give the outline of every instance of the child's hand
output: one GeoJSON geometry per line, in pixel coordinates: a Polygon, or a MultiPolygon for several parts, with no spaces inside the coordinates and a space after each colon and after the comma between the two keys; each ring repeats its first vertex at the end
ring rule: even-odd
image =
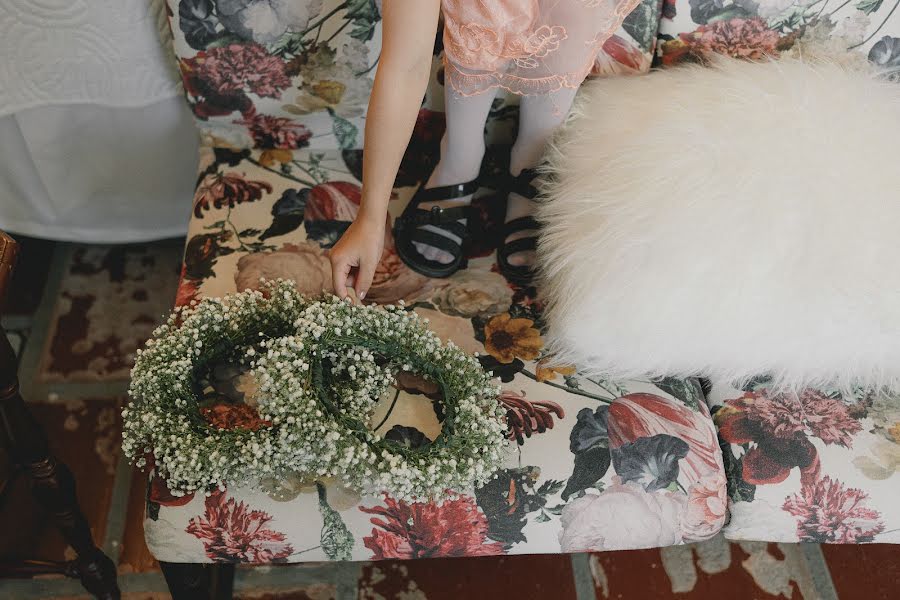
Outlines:
{"type": "Polygon", "coordinates": [[[330,252],[334,291],[342,300],[348,296],[348,288],[353,288],[359,300],[363,300],[371,285],[376,268],[382,256],[385,233],[385,220],[358,219],[353,222],[330,252]]]}

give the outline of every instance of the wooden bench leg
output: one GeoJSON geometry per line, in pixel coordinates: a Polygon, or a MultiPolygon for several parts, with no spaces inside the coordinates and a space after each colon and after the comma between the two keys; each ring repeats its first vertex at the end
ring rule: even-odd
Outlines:
{"type": "MultiPolygon", "coordinates": [[[[46,436],[40,426],[31,415],[18,391],[17,382],[14,378],[11,384],[0,372],[0,420],[10,443],[13,460],[23,467],[24,472],[29,479],[31,490],[36,501],[50,516],[68,544],[75,550],[77,558],[69,564],[66,574],[80,579],[85,589],[96,597],[106,600],[117,600],[121,596],[116,580],[116,566],[94,543],[88,523],[78,505],[74,478],[69,468],[50,454],[46,436]]],[[[1,327],[0,329],[0,366],[14,364],[6,359],[12,350],[1,327]]]]}
{"type": "Polygon", "coordinates": [[[235,563],[175,563],[159,562],[173,600],[231,600],[233,593],[233,589],[235,570],[235,563]]]}

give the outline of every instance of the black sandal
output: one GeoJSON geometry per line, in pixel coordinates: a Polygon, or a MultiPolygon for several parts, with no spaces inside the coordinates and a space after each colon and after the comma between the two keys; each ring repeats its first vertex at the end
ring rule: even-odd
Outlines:
{"type": "Polygon", "coordinates": [[[418,206],[424,202],[435,202],[471,196],[479,189],[478,179],[461,184],[426,189],[421,186],[402,213],[395,221],[394,230],[396,249],[401,259],[412,270],[431,278],[445,278],[467,266],[466,251],[474,226],[474,209],[469,205],[444,208],[435,206],[430,209],[422,209],[418,206]],[[414,247],[414,242],[434,247],[451,255],[454,260],[446,264],[426,258],[414,247]],[[440,234],[423,229],[424,225],[433,225],[461,239],[460,243],[440,234]],[[460,223],[461,219],[466,219],[466,224],[460,223]]]}
{"type": "MultiPolygon", "coordinates": [[[[539,230],[539,224],[533,216],[523,216],[505,223],[498,232],[497,262],[500,271],[509,282],[524,287],[531,286],[535,272],[533,266],[525,265],[514,265],[509,262],[510,257],[521,252],[535,251],[537,247],[537,234],[507,241],[511,235],[525,231],[535,231],[539,230]]],[[[525,169],[518,176],[510,178],[508,190],[532,201],[537,197],[538,193],[532,182],[538,175],[537,171],[532,169],[525,169]]]]}

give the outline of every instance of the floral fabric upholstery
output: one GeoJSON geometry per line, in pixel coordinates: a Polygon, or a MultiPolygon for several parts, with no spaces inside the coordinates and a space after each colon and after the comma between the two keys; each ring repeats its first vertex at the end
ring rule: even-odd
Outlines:
{"type": "MultiPolygon", "coordinates": [[[[365,112],[379,55],[381,33],[380,0],[168,0],[171,27],[187,100],[209,145],[290,149],[329,149],[362,147],[365,112]]],[[[643,0],[602,48],[592,72],[598,76],[647,72],[650,66],[658,28],[660,0],[643,0]]],[[[515,96],[500,96],[491,117],[492,139],[501,140],[509,138],[510,106],[517,104],[515,96]]],[[[440,34],[436,40],[434,71],[426,102],[427,107],[441,111],[443,103],[440,34]]]]}
{"type": "Polygon", "coordinates": [[[767,56],[777,57],[784,54],[806,55],[825,52],[838,56],[846,52],[848,60],[869,61],[880,68],[895,74],[900,73],[900,17],[897,0],[855,0],[848,2],[831,0],[665,0],[659,30],[659,54],[662,65],[671,65],[686,61],[702,60],[705,55],[720,54],[740,58],[757,59],[767,56]]]}
{"type": "MultiPolygon", "coordinates": [[[[469,267],[444,281],[418,276],[397,259],[390,236],[369,297],[383,304],[405,299],[443,337],[482,357],[482,362],[502,378],[502,402],[508,412],[514,449],[495,481],[445,504],[406,504],[388,496],[359,498],[334,481],[262,481],[262,489],[230,488],[209,496],[173,498],[159,479],[151,480],[145,522],[146,539],[156,558],[166,561],[301,561],[559,552],[660,546],[705,539],[717,533],[725,521],[725,478],[718,441],[698,383],[690,381],[590,381],[570,368],[549,365],[542,360],[541,309],[531,289],[514,289],[496,272],[494,255],[490,247],[474,248],[469,267]]],[[[316,293],[331,286],[327,251],[357,212],[360,194],[358,152],[245,150],[205,149],[178,297],[179,305],[201,296],[216,296],[257,285],[260,277],[291,277],[302,291],[316,293]]],[[[442,411],[429,397],[434,391],[420,381],[401,381],[396,401],[376,414],[372,426],[398,443],[417,445],[439,432],[442,411]]],[[[224,366],[208,402],[207,418],[220,426],[238,426],[256,415],[242,400],[250,384],[224,366]]],[[[424,109],[410,155],[402,170],[390,214],[397,215],[423,175],[417,155],[437,142],[440,117],[424,109]]],[[[489,223],[500,223],[488,192],[479,202],[489,223]]]]}
{"type": "MultiPolygon", "coordinates": [[[[832,390],[806,390],[797,395],[772,394],[759,382],[742,391],[717,382],[708,397],[721,440],[729,482],[730,520],[724,535],[739,540],[799,541],[849,543],[870,542],[900,542],[900,474],[900,399],[863,391],[850,398],[832,390]]],[[[848,61],[869,61],[895,78],[900,74],[900,13],[898,0],[839,2],[831,0],[772,1],[732,0],[708,2],[701,0],[665,2],[659,36],[658,53],[663,66],[701,60],[715,53],[750,59],[799,53],[845,55],[848,61]]]]}
{"type": "Polygon", "coordinates": [[[850,395],[834,390],[807,389],[798,394],[774,394],[762,379],[741,390],[726,385],[715,385],[708,397],[722,443],[729,486],[731,521],[724,531],[727,538],[742,540],[764,540],[786,542],[857,543],[869,542],[900,543],[900,423],[900,398],[863,390],[850,395]]]}

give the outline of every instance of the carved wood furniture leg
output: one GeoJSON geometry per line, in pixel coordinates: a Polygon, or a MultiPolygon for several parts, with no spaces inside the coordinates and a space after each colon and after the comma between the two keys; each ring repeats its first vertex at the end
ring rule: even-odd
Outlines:
{"type": "Polygon", "coordinates": [[[235,565],[231,563],[213,563],[209,564],[193,563],[175,563],[159,562],[173,600],[231,600],[233,593],[233,586],[235,571],[235,565]]]}
{"type": "MultiPolygon", "coordinates": [[[[94,543],[89,526],[77,503],[74,478],[69,468],[50,454],[48,440],[41,427],[28,410],[19,392],[15,354],[1,326],[0,328],[0,422],[10,446],[10,452],[14,461],[22,466],[30,481],[33,496],[40,506],[49,514],[67,542],[77,552],[77,559],[72,562],[68,573],[80,579],[86,590],[98,598],[113,600],[121,596],[116,580],[116,566],[94,543]]],[[[15,255],[15,242],[0,231],[0,300],[4,297],[5,285],[8,281],[15,255]]]]}

